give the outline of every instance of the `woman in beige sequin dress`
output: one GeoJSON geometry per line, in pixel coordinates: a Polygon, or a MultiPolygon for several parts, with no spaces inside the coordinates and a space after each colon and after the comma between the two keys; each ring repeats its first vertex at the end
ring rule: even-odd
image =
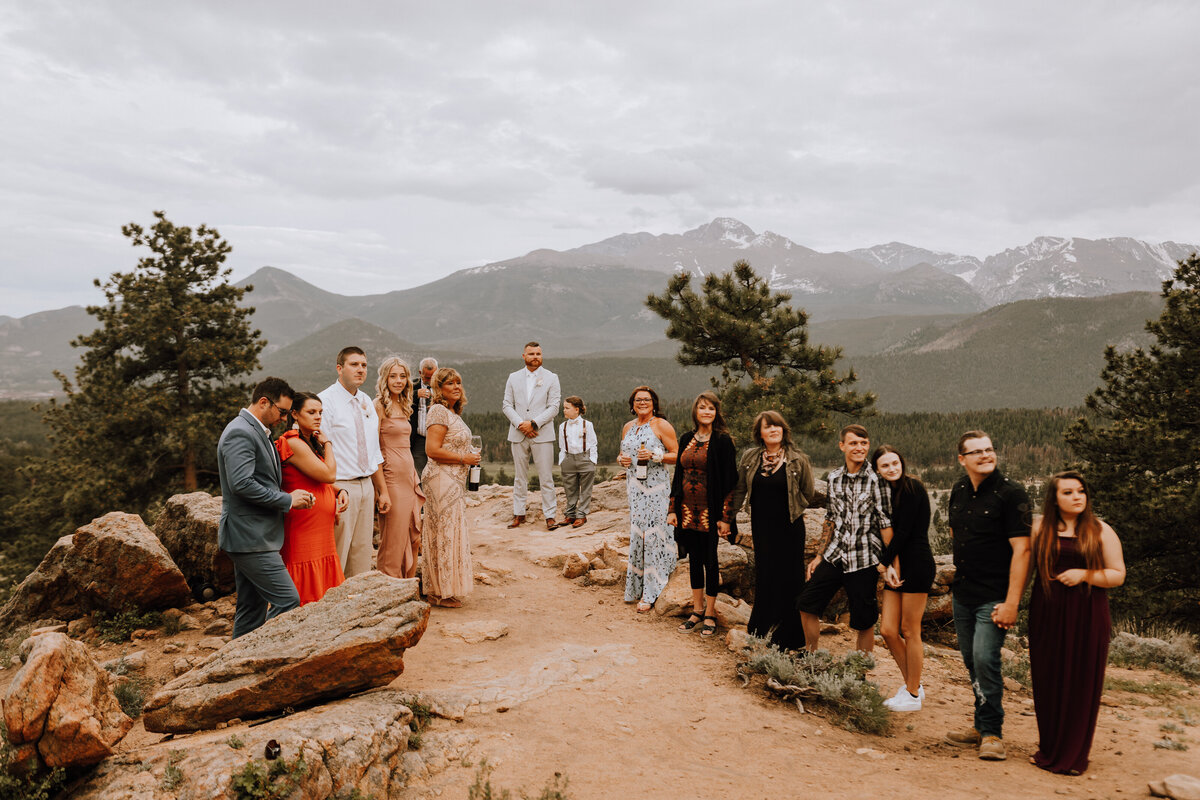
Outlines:
{"type": "Polygon", "coordinates": [[[426,499],[420,485],[410,444],[413,387],[408,366],[400,357],[392,355],[385,358],[379,368],[375,408],[380,421],[379,434],[383,465],[383,475],[390,503],[389,512],[379,514],[380,541],[375,568],[390,576],[400,578],[412,578],[416,575],[422,528],[421,509],[426,499]]]}
{"type": "Polygon", "coordinates": [[[434,375],[431,383],[433,395],[426,419],[426,453],[429,459],[421,477],[426,497],[421,556],[421,579],[429,603],[446,607],[458,607],[473,588],[473,572],[465,516],[465,485],[469,466],[480,462],[481,455],[470,450],[471,432],[459,415],[466,402],[461,377],[454,369],[441,368],[434,375]]]}

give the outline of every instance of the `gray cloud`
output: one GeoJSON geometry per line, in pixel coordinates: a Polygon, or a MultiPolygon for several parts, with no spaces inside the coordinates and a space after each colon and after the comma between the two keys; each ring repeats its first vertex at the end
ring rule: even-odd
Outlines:
{"type": "Polygon", "coordinates": [[[14,315],[93,298],[90,281],[135,263],[118,227],[162,207],[178,224],[216,224],[236,248],[230,262],[239,278],[266,264],[284,267],[327,289],[377,291],[416,285],[461,268],[543,247],[568,248],[625,231],[677,232],[717,216],[732,216],[822,250],[860,247],[891,240],[982,256],[1044,234],[1199,240],[1200,179],[1192,142],[1200,118],[1199,57],[1191,40],[1200,9],[1181,0],[1137,6],[1107,2],[976,4],[781,4],[764,0],[720,6],[680,2],[580,4],[533,2],[472,5],[336,5],[318,2],[166,4],[143,2],[28,3],[0,10],[0,168],[7,177],[0,189],[0,314],[14,315]]]}

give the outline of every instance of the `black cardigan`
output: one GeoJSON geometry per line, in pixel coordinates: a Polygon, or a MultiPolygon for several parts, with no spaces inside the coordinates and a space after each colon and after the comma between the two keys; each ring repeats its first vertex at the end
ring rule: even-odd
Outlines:
{"type": "Polygon", "coordinates": [[[893,535],[891,541],[883,550],[880,557],[880,563],[888,566],[896,555],[900,555],[902,560],[917,559],[924,557],[933,558],[928,538],[928,533],[931,517],[931,512],[928,494],[923,484],[915,478],[910,478],[911,492],[893,493],[892,498],[892,511],[891,516],[893,535]]]}
{"type": "MultiPolygon", "coordinates": [[[[738,478],[736,451],[732,438],[726,432],[710,438],[707,454],[706,481],[710,532],[717,533],[717,522],[722,519],[725,502],[736,487],[738,478]]],[[[682,521],[683,471],[677,460],[672,480],[669,510],[676,514],[676,519],[682,521]]],[[[678,449],[680,456],[694,437],[696,431],[690,431],[680,435],[678,449]]],[[[735,542],[737,537],[736,508],[730,523],[730,542],[735,542]]]]}

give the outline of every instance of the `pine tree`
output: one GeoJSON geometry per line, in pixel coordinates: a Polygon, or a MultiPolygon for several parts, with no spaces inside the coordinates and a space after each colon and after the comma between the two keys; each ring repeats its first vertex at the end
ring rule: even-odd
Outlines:
{"type": "Polygon", "coordinates": [[[1126,588],[1113,594],[1114,602],[1123,611],[1146,617],[1168,618],[1200,629],[1200,470],[1200,258],[1195,254],[1180,263],[1171,278],[1163,283],[1164,309],[1159,319],[1148,321],[1145,328],[1158,340],[1149,348],[1123,352],[1107,347],[1101,386],[1086,399],[1087,406],[1101,421],[1080,419],[1066,432],[1067,442],[1084,462],[1083,467],[1093,486],[1095,506],[1123,540],[1128,573],[1126,588]]]}
{"type": "Polygon", "coordinates": [[[681,342],[677,359],[681,364],[720,367],[721,375],[712,382],[722,400],[724,414],[739,443],[749,443],[750,422],[758,412],[770,408],[779,409],[788,420],[794,434],[827,435],[833,431],[832,412],[854,415],[868,414],[875,398],[871,393],[860,394],[847,388],[857,379],[853,371],[840,375],[832,368],[841,355],[841,348],[809,345],[806,312],[790,306],[791,295],[773,291],[745,260],[738,260],[729,273],[706,275],[700,295],[692,289],[690,275],[682,273],[672,276],[664,293],[647,297],[646,306],[668,321],[667,336],[681,342]]]}
{"type": "Polygon", "coordinates": [[[84,351],[73,382],[58,372],[66,399],[48,404],[44,419],[52,432],[53,457],[34,461],[26,468],[33,494],[22,516],[28,529],[35,522],[50,524],[60,533],[94,516],[115,509],[139,512],[172,493],[215,483],[215,445],[224,424],[247,399],[248,387],[237,380],[258,368],[258,355],[265,344],[248,322],[253,309],[237,306],[249,287],[239,288],[229,283],[230,270],[222,266],[232,247],[213,228],[176,226],[157,210],[155,224],[148,229],[132,222],[121,229],[133,246],[150,249],[131,272],[115,273],[102,285],[108,303],[87,308],[101,326],[71,342],[84,351]]]}

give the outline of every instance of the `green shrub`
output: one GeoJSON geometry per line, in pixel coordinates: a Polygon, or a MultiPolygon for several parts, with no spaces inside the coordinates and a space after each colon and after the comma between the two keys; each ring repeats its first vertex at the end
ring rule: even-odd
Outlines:
{"type": "MultiPolygon", "coordinates": [[[[468,800],[512,800],[513,795],[510,789],[493,787],[490,781],[490,776],[493,768],[484,758],[480,763],[477,770],[474,783],[468,789],[468,800]]],[[[569,779],[561,773],[555,773],[552,779],[548,781],[536,800],[570,800],[570,796],[567,792],[569,779]]],[[[522,790],[520,796],[524,800],[534,800],[522,790]]]]}
{"type": "Polygon", "coordinates": [[[1001,669],[1002,675],[1016,681],[1026,688],[1031,687],[1030,664],[1027,651],[1017,651],[1015,657],[1002,660],[1001,669]]]}
{"type": "Polygon", "coordinates": [[[1127,631],[1120,631],[1113,637],[1110,646],[1108,663],[1114,666],[1130,668],[1154,668],[1192,680],[1200,680],[1200,655],[1197,651],[1195,640],[1187,634],[1176,632],[1168,638],[1143,637],[1127,631]]]}
{"type": "Polygon", "coordinates": [[[227,742],[228,746],[232,749],[238,750],[244,748],[244,741],[236,734],[232,734],[228,737],[227,742]]]}
{"type": "Polygon", "coordinates": [[[138,613],[135,609],[127,608],[114,615],[110,615],[97,611],[95,627],[98,635],[102,640],[113,643],[128,642],[133,631],[144,628],[153,628],[158,627],[163,623],[162,615],[157,612],[138,613]]]}
{"type": "Polygon", "coordinates": [[[1153,743],[1154,748],[1175,751],[1188,751],[1188,745],[1180,741],[1172,739],[1169,737],[1165,736],[1160,740],[1153,743]]]}
{"type": "Polygon", "coordinates": [[[117,684],[113,691],[124,713],[132,719],[137,719],[141,714],[146,702],[149,691],[153,686],[153,681],[144,676],[130,676],[117,684]]]}
{"type": "Polygon", "coordinates": [[[293,760],[278,758],[268,763],[260,760],[250,760],[238,771],[232,774],[230,787],[236,800],[284,800],[292,795],[299,786],[308,772],[308,766],[302,755],[297,755],[293,760]]]}
{"type": "Polygon", "coordinates": [[[177,765],[187,754],[181,750],[173,750],[168,753],[168,757],[163,777],[160,783],[161,788],[165,791],[172,791],[180,786],[184,779],[184,775],[181,769],[177,765]]]}
{"type": "Polygon", "coordinates": [[[60,768],[50,771],[34,769],[31,765],[13,764],[14,752],[9,742],[6,728],[0,718],[0,800],[49,800],[57,795],[66,780],[65,772],[60,768]]]}
{"type": "Polygon", "coordinates": [[[750,637],[748,660],[741,666],[747,673],[763,675],[774,681],[781,687],[773,691],[784,699],[798,699],[821,706],[830,712],[835,722],[850,730],[876,734],[886,733],[890,726],[890,713],[884,705],[877,685],[866,679],[866,673],[875,667],[875,661],[870,655],[854,651],[839,659],[826,650],[796,653],[783,651],[762,638],[750,637]]]}

